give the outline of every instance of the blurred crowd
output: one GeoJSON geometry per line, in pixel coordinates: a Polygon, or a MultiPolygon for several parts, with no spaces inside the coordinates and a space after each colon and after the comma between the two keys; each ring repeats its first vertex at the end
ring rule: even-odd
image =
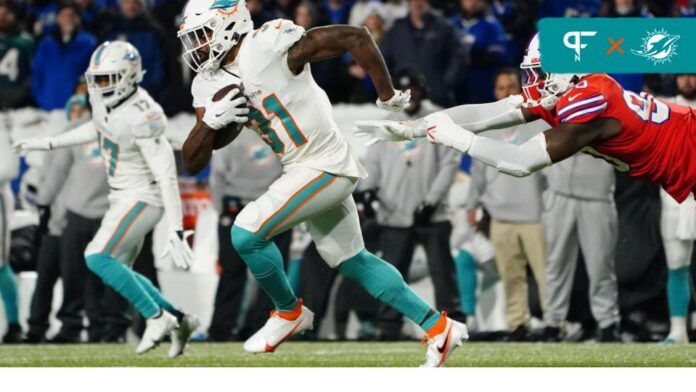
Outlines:
{"type": "MultiPolygon", "coordinates": [[[[696,12],[692,2],[683,0],[411,0],[248,0],[255,26],[277,18],[289,19],[306,29],[329,24],[346,23],[367,28],[379,44],[392,73],[407,67],[415,67],[425,74],[430,97],[434,103],[447,107],[456,104],[492,101],[492,76],[503,67],[516,66],[539,18],[569,16],[694,16],[696,12]]],[[[67,2],[44,0],[1,0],[0,37],[17,48],[18,52],[4,53],[0,70],[0,108],[12,108],[33,105],[47,111],[63,108],[97,43],[106,40],[123,39],[133,43],[143,56],[143,67],[148,71],[142,84],[164,107],[168,115],[190,109],[189,87],[192,75],[179,59],[180,47],[175,34],[185,0],[76,0],[67,2]]],[[[364,71],[348,55],[313,66],[313,73],[319,85],[326,90],[332,102],[364,103],[374,101],[376,94],[364,71]]],[[[626,76],[624,81],[632,87],[639,87],[645,82],[643,77],[626,76]]],[[[660,78],[648,81],[653,89],[665,87],[660,78]]]]}
{"type": "MultiPolygon", "coordinates": [[[[378,252],[414,283],[428,274],[433,282],[436,306],[480,331],[478,339],[569,341],[652,341],[664,338],[670,332],[665,283],[668,275],[660,230],[661,201],[658,186],[628,178],[601,161],[579,155],[525,180],[507,177],[452,150],[420,141],[377,145],[363,158],[370,175],[356,194],[368,249],[378,252]],[[486,311],[477,298],[495,282],[502,282],[506,328],[498,332],[484,327],[486,311]],[[418,247],[426,262],[420,272],[412,264],[418,247]]],[[[489,102],[520,92],[518,65],[539,18],[597,16],[621,17],[696,16],[696,1],[680,0],[246,0],[256,27],[276,18],[288,18],[304,28],[343,23],[366,27],[380,46],[397,87],[412,89],[413,106],[393,119],[417,118],[457,104],[489,102]]],[[[38,0],[14,1],[0,0],[0,112],[35,107],[48,113],[65,108],[72,126],[90,116],[80,78],[96,45],[105,40],[127,40],[139,49],[147,72],[142,84],[170,115],[191,110],[190,82],[193,76],[179,58],[181,49],[175,34],[184,0],[77,0],[65,2],[38,0]]],[[[105,209],[107,186],[99,181],[98,154],[88,147],[52,156],[29,188],[40,215],[44,233],[38,249],[38,279],[26,332],[20,329],[17,318],[8,316],[10,341],[45,342],[54,283],[60,276],[64,282],[63,304],[58,314],[63,326],[53,343],[80,342],[83,312],[90,321],[89,341],[122,342],[131,322],[124,301],[97,281],[88,280],[79,249],[91,238],[105,209]],[[92,190],[70,178],[87,178],[102,185],[92,190]],[[65,196],[71,186],[79,195],[65,196]]],[[[280,175],[280,164],[261,140],[247,131],[212,159],[209,181],[213,204],[218,215],[220,281],[208,338],[215,341],[243,339],[263,323],[271,303],[262,293],[250,300],[246,267],[229,242],[229,229],[237,213],[280,175]]],[[[334,297],[335,337],[345,338],[349,312],[358,314],[360,339],[398,340],[405,337],[401,317],[326,267],[313,245],[301,242],[302,233],[289,232],[274,239],[285,256],[292,281],[319,319],[328,315],[329,299],[334,297]]],[[[334,103],[373,103],[377,95],[364,71],[348,55],[312,64],[312,75],[334,103]]],[[[613,75],[627,90],[646,91],[693,106],[696,95],[696,75],[613,75]]],[[[502,139],[519,142],[545,126],[531,124],[495,134],[502,139]]],[[[135,268],[156,281],[153,257],[147,244],[135,268]]],[[[0,290],[6,279],[0,273],[0,290]]]]}

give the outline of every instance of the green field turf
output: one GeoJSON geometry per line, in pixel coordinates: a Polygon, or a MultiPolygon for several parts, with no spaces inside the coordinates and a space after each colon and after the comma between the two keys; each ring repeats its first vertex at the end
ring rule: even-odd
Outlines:
{"type": "MultiPolygon", "coordinates": [[[[166,359],[168,344],[164,344],[153,351],[141,356],[134,355],[135,345],[18,345],[14,346],[0,345],[0,367],[21,366],[128,367],[161,367],[174,366],[189,367],[193,366],[218,367],[278,366],[335,367],[372,367],[389,366],[414,367],[423,363],[425,346],[415,343],[317,343],[291,342],[283,345],[276,353],[268,355],[252,355],[243,353],[240,343],[219,344],[201,343],[192,343],[184,356],[175,360],[166,359]]],[[[448,360],[447,366],[470,367],[553,367],[557,366],[580,367],[590,366],[627,367],[658,366],[691,367],[696,366],[696,345],[685,347],[671,347],[652,344],[600,344],[468,343],[448,360]]]]}

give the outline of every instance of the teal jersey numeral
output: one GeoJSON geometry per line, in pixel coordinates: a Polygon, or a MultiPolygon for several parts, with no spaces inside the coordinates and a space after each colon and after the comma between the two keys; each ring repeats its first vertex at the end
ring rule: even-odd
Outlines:
{"type": "Polygon", "coordinates": [[[108,172],[109,176],[113,176],[115,172],[117,166],[119,153],[120,150],[118,145],[107,138],[102,137],[102,148],[110,153],[110,158],[108,164],[108,172]]]}
{"type": "MultiPolygon", "coordinates": [[[[307,141],[305,136],[297,125],[294,119],[286,109],[282,103],[274,93],[263,99],[263,106],[267,114],[276,116],[280,119],[284,129],[296,148],[304,145],[307,141]]],[[[271,147],[274,152],[280,154],[284,153],[285,146],[278,136],[275,130],[271,127],[270,122],[258,109],[251,107],[249,114],[250,121],[257,123],[262,133],[266,136],[264,139],[271,147]]]]}
{"type": "Polygon", "coordinates": [[[264,99],[263,104],[264,108],[269,114],[273,113],[280,118],[284,128],[295,146],[299,147],[308,141],[297,125],[293,118],[283,105],[275,94],[271,94],[264,99]]]}
{"type": "Polygon", "coordinates": [[[270,145],[274,153],[280,154],[284,153],[284,145],[273,128],[271,127],[270,122],[260,111],[253,107],[250,107],[249,115],[250,122],[256,122],[261,131],[265,137],[262,138],[266,143],[270,145]]]}

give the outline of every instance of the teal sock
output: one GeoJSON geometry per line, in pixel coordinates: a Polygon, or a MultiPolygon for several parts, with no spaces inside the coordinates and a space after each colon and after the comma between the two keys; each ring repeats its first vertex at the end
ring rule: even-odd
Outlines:
{"type": "Polygon", "coordinates": [[[476,290],[477,284],[476,267],[476,263],[470,253],[462,249],[454,260],[456,277],[460,298],[461,306],[464,313],[468,315],[474,315],[476,307],[476,290]]]}
{"type": "Polygon", "coordinates": [[[146,290],[139,282],[130,269],[118,260],[104,254],[97,253],[86,256],[86,263],[89,269],[102,279],[106,285],[112,288],[125,298],[141,313],[143,317],[148,318],[155,316],[160,312],[161,308],[150,296],[146,290]]]}
{"type": "Polygon", "coordinates": [[[18,314],[18,301],[17,288],[13,272],[8,264],[4,264],[0,269],[0,293],[4,306],[8,323],[13,324],[18,323],[19,319],[18,314]]]}
{"type": "Polygon", "coordinates": [[[298,292],[300,288],[301,280],[301,259],[290,260],[288,264],[287,276],[291,286],[294,292],[298,292]]]}
{"type": "Polygon", "coordinates": [[[149,295],[161,308],[175,316],[179,319],[183,318],[183,313],[166,299],[158,288],[146,277],[132,270],[131,269],[132,274],[138,281],[143,288],[147,291],[149,295]]]}
{"type": "Polygon", "coordinates": [[[690,271],[689,267],[683,267],[681,268],[668,270],[667,292],[669,312],[671,317],[686,317],[688,313],[688,308],[690,300],[690,271]]]}
{"type": "Polygon", "coordinates": [[[426,331],[436,324],[441,316],[424,301],[407,285],[402,276],[395,267],[366,250],[362,250],[359,254],[339,264],[338,270],[343,276],[358,283],[374,297],[387,305],[392,307],[422,327],[426,331]]]}
{"type": "Polygon", "coordinates": [[[250,271],[259,284],[272,300],[277,310],[282,311],[291,311],[298,305],[298,300],[294,293],[283,267],[283,260],[280,251],[274,243],[262,236],[233,225],[231,232],[232,242],[234,247],[247,265],[250,271]]]}

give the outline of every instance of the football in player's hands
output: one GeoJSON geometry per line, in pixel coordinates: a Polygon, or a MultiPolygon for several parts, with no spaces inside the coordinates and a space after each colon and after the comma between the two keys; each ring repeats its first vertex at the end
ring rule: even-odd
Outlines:
{"type": "MultiPolygon", "coordinates": [[[[248,100],[244,95],[244,90],[243,85],[231,84],[220,89],[212,96],[211,101],[213,103],[222,103],[221,101],[226,98],[234,104],[234,101],[239,101],[241,97],[246,102],[238,103],[236,108],[242,110],[242,116],[230,122],[216,130],[215,138],[213,148],[217,149],[221,148],[228,144],[237,137],[246,121],[246,114],[248,114],[247,104],[248,100]],[[235,89],[238,93],[230,95],[235,89]]],[[[209,126],[214,125],[206,122],[209,126]]],[[[206,114],[207,112],[209,108],[206,108],[206,114]]]]}
{"type": "Polygon", "coordinates": [[[239,95],[244,96],[244,89],[243,85],[234,84],[230,84],[220,89],[213,95],[212,100],[214,102],[218,102],[224,98],[224,97],[234,89],[236,89],[239,91],[239,95]]]}

